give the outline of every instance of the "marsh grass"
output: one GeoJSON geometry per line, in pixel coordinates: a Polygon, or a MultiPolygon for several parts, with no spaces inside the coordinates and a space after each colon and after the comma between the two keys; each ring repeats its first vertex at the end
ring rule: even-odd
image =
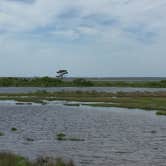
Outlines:
{"type": "Polygon", "coordinates": [[[63,105],[68,106],[72,106],[79,107],[81,105],[77,103],[67,103],[63,105]]]}
{"type": "Polygon", "coordinates": [[[17,132],[17,128],[13,127],[12,126],[11,131],[15,132],[16,130],[17,132]]]}
{"type": "Polygon", "coordinates": [[[9,77],[1,77],[0,80],[0,86],[3,87],[93,87],[91,86],[100,87],[142,87],[146,87],[165,88],[166,86],[166,80],[156,81],[141,81],[137,82],[125,81],[108,81],[96,80],[94,81],[82,78],[78,78],[73,80],[63,80],[51,77],[49,77],[45,76],[47,77],[28,78],[9,77]]]}
{"type": "Polygon", "coordinates": [[[133,109],[139,108],[137,109],[152,110],[163,110],[161,111],[166,112],[166,98],[160,97],[139,97],[135,98],[127,97],[118,97],[120,98],[115,98],[111,100],[111,103],[99,103],[91,104],[87,104],[85,105],[96,107],[119,107],[133,109]]]}
{"type": "Polygon", "coordinates": [[[63,133],[59,133],[56,135],[56,139],[60,141],[84,141],[84,139],[82,139],[74,137],[68,137],[63,133]]]}
{"type": "Polygon", "coordinates": [[[157,110],[156,115],[162,116],[166,116],[166,111],[158,111],[157,110]]]}
{"type": "Polygon", "coordinates": [[[4,136],[4,133],[2,132],[0,132],[0,136],[4,136]]]}
{"type": "Polygon", "coordinates": [[[58,133],[56,136],[57,140],[61,140],[59,141],[63,140],[66,140],[66,135],[63,133],[58,133]]]}
{"type": "Polygon", "coordinates": [[[55,159],[47,157],[41,157],[37,159],[38,160],[32,162],[25,158],[11,153],[0,153],[0,166],[74,166],[74,163],[72,161],[66,162],[60,158],[55,159]]]}
{"type": "Polygon", "coordinates": [[[32,166],[29,161],[22,157],[9,153],[0,153],[0,166],[32,166]]]}
{"type": "MultiPolygon", "coordinates": [[[[38,91],[34,93],[32,93],[24,94],[0,94],[0,100],[14,100],[20,102],[31,102],[33,103],[48,104],[44,101],[48,101],[63,100],[67,101],[88,102],[96,102],[96,104],[89,104],[89,106],[108,107],[118,107],[131,108],[135,108],[149,110],[159,110],[166,111],[166,92],[120,92],[116,93],[96,92],[97,91],[85,92],[78,91],[72,92],[48,92],[38,91]]],[[[79,103],[75,104],[70,103],[64,105],[71,106],[79,106],[79,103]]]]}

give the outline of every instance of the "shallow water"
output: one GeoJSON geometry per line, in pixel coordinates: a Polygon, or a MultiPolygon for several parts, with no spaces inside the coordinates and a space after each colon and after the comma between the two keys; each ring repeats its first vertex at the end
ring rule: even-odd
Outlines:
{"type": "Polygon", "coordinates": [[[166,117],[160,117],[155,115],[155,112],[151,112],[139,110],[132,110],[117,108],[95,108],[86,106],[72,107],[65,106],[59,103],[58,104],[40,105],[16,105],[7,103],[5,104],[0,104],[0,131],[6,134],[0,138],[0,151],[7,150],[12,151],[30,158],[33,159],[41,155],[61,156],[67,159],[73,159],[78,166],[147,166],[165,166],[166,160],[166,117]],[[84,139],[86,141],[60,141],[56,140],[56,133],[64,132],[68,136],[84,139]],[[10,131],[13,126],[19,129],[15,132],[10,131]],[[27,141],[31,139],[34,141],[27,141]]]}
{"type": "Polygon", "coordinates": [[[0,93],[26,93],[35,92],[40,90],[44,90],[49,92],[53,92],[70,91],[89,91],[106,92],[110,92],[114,93],[119,92],[137,92],[135,91],[142,92],[156,92],[160,91],[162,92],[166,92],[166,88],[137,88],[119,87],[48,87],[44,88],[38,87],[0,87],[0,93]]]}

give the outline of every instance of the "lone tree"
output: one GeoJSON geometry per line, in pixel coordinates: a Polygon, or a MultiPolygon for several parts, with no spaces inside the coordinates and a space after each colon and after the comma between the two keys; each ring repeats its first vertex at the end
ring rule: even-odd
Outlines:
{"type": "Polygon", "coordinates": [[[62,79],[63,79],[66,74],[68,74],[68,71],[66,70],[61,70],[57,71],[57,73],[58,75],[55,77],[62,79]]]}

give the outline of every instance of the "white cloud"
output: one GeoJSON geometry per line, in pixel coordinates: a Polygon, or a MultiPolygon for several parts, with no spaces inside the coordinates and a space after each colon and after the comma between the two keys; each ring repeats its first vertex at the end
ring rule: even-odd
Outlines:
{"type": "MultiPolygon", "coordinates": [[[[72,0],[68,1],[64,0],[59,1],[57,0],[37,0],[33,3],[29,4],[23,3],[16,1],[0,0],[0,23],[1,29],[12,31],[25,31],[32,30],[39,27],[43,26],[47,26],[48,24],[55,23],[59,15],[64,12],[72,8],[78,9],[80,12],[80,17],[83,17],[93,15],[101,15],[104,17],[112,17],[118,20],[122,25],[122,26],[126,26],[134,24],[145,24],[148,28],[158,27],[162,26],[165,19],[164,15],[166,14],[166,2],[162,0],[139,0],[141,1],[135,0],[86,0],[88,1],[80,0],[72,0]]],[[[82,19],[82,24],[84,21],[82,19]]]]}
{"type": "Polygon", "coordinates": [[[4,0],[2,1],[0,1],[0,21],[1,29],[3,29],[9,31],[25,31],[32,30],[38,27],[46,26],[56,19],[57,15],[63,10],[66,4],[62,3],[57,2],[59,1],[46,0],[48,1],[43,0],[39,0],[34,2],[34,3],[28,5],[24,3],[15,2],[11,2],[4,0]]]}
{"type": "Polygon", "coordinates": [[[78,30],[81,34],[90,35],[95,35],[100,32],[95,28],[90,27],[86,26],[81,26],[77,28],[77,32],[78,30]]]}
{"type": "MultiPolygon", "coordinates": [[[[47,64],[55,62],[58,67],[58,62],[72,69],[79,72],[79,65],[81,68],[81,72],[89,70],[93,67],[93,71],[99,72],[102,70],[108,74],[108,68],[116,73],[130,73],[130,69],[134,69],[131,72],[147,71],[148,74],[151,71],[159,73],[160,69],[164,66],[165,56],[165,51],[166,34],[165,30],[166,26],[166,0],[80,0],[35,0],[28,3],[20,2],[17,0],[0,0],[0,57],[5,60],[8,56],[16,58],[15,62],[15,66],[17,66],[18,59],[20,60],[22,56],[26,56],[27,62],[29,57],[30,58],[29,62],[33,63],[33,58],[42,54],[42,66],[46,60],[47,64]],[[86,61],[89,55],[91,65],[87,68],[83,65],[82,61],[86,61]],[[152,67],[159,64],[159,58],[162,61],[160,67],[156,70],[152,67]],[[77,62],[73,62],[77,68],[73,67],[71,63],[75,58],[77,62]],[[82,40],[85,38],[90,38],[89,42],[82,40]],[[46,58],[51,54],[51,60],[46,58]],[[151,59],[152,63],[148,63],[148,59],[151,59]],[[62,42],[67,38],[67,42],[62,42]],[[120,62],[122,63],[120,68],[119,66],[120,62]]],[[[35,70],[35,64],[33,64],[34,68],[35,70]]],[[[25,66],[26,62],[23,63],[25,66]]]]}
{"type": "Polygon", "coordinates": [[[49,34],[57,36],[61,37],[66,38],[73,40],[78,38],[79,37],[79,33],[73,30],[57,30],[59,31],[54,31],[49,34]]]}

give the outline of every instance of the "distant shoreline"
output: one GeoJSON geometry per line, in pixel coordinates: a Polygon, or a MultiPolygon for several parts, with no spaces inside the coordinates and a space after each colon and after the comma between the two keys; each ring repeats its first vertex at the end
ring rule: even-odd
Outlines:
{"type": "MultiPolygon", "coordinates": [[[[64,80],[67,81],[72,81],[76,79],[82,78],[90,81],[130,81],[134,82],[137,81],[135,82],[139,81],[137,82],[148,81],[157,81],[166,80],[166,77],[65,77],[64,80]]],[[[5,77],[0,77],[0,79],[7,78],[11,78],[26,79],[42,78],[45,76],[29,77],[16,77],[12,76],[14,77],[10,76],[12,77],[6,76],[7,77],[3,76],[5,77]]],[[[55,77],[48,77],[51,78],[57,78],[55,77]]]]}
{"type": "Polygon", "coordinates": [[[32,78],[10,77],[3,77],[1,78],[0,79],[0,87],[131,87],[138,88],[136,87],[145,88],[166,88],[166,78],[157,77],[149,78],[146,77],[141,79],[142,78],[132,78],[134,80],[130,80],[132,79],[130,78],[116,78],[116,80],[112,78],[65,78],[62,79],[50,77],[36,77],[32,78]]]}
{"type": "Polygon", "coordinates": [[[139,81],[137,82],[146,81],[157,81],[166,80],[166,77],[68,77],[64,79],[67,80],[71,80],[71,81],[78,78],[82,78],[92,81],[130,81],[135,82],[139,81]]]}

